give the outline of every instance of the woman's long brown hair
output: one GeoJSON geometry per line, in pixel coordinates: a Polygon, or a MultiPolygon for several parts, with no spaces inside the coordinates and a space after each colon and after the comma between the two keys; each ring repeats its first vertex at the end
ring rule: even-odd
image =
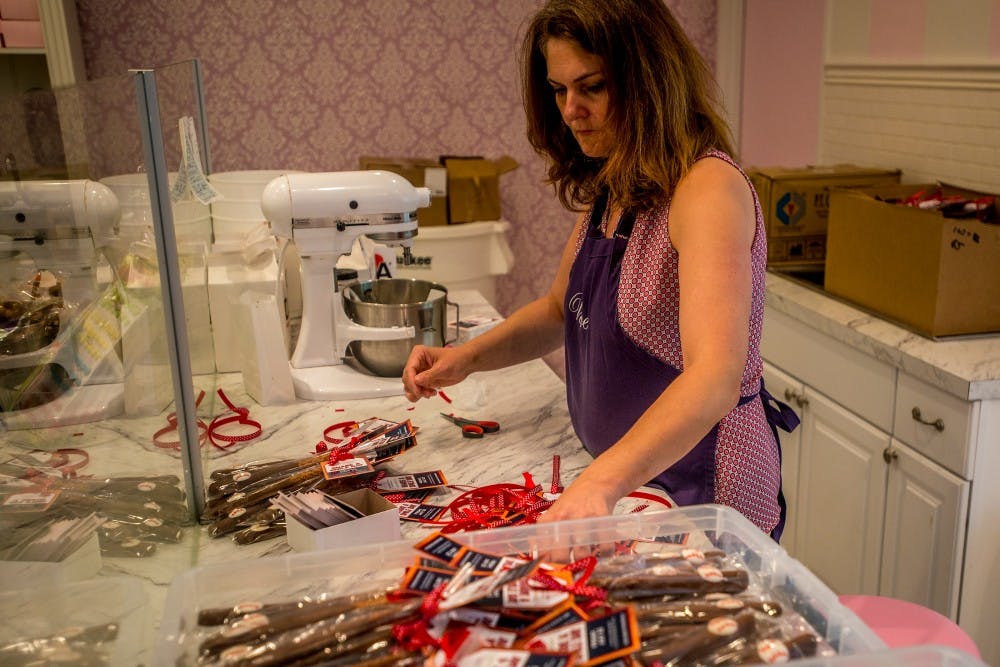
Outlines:
{"type": "Polygon", "coordinates": [[[662,0],[550,0],[531,20],[521,48],[522,89],[530,143],[549,163],[547,175],[564,207],[574,210],[591,205],[602,190],[609,190],[611,201],[626,209],[644,209],[667,203],[676,185],[698,156],[713,148],[733,154],[729,129],[717,109],[716,84],[708,67],[662,0]],[[568,39],[602,59],[609,98],[609,118],[615,143],[606,159],[591,159],[583,153],[559,113],[547,75],[544,47],[550,38],[568,39]]]}

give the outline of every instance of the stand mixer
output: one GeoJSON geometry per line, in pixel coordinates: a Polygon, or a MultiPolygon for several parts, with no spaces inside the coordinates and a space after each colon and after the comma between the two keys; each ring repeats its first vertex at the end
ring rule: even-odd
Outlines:
{"type": "Polygon", "coordinates": [[[276,236],[290,240],[298,250],[301,260],[302,316],[301,329],[289,362],[296,395],[303,399],[318,400],[370,398],[402,394],[403,390],[400,379],[379,377],[345,365],[344,358],[349,342],[356,340],[394,340],[414,337],[414,327],[366,327],[353,322],[344,312],[341,290],[336,283],[335,270],[339,257],[350,254],[358,237],[366,236],[374,242],[403,248],[403,263],[408,263],[413,239],[417,232],[416,209],[430,205],[430,189],[416,188],[399,175],[384,171],[349,171],[343,172],[285,174],[266,185],[262,198],[262,210],[276,236]]]}
{"type": "Polygon", "coordinates": [[[65,425],[99,420],[116,414],[122,410],[123,370],[114,345],[115,332],[106,333],[109,345],[79,349],[86,332],[78,332],[78,319],[100,295],[97,278],[98,250],[112,235],[119,216],[119,204],[113,192],[102,184],[87,180],[64,181],[0,181],[0,246],[6,266],[38,275],[47,270],[58,279],[59,290],[53,301],[57,303],[58,333],[54,340],[36,349],[0,355],[0,371],[5,397],[17,397],[27,385],[44,387],[36,396],[17,403],[24,408],[12,410],[8,404],[0,414],[4,426],[9,429],[65,425]],[[44,401],[57,389],[61,392],[53,399],[44,401]],[[31,261],[16,261],[19,255],[27,256],[31,261]]]}

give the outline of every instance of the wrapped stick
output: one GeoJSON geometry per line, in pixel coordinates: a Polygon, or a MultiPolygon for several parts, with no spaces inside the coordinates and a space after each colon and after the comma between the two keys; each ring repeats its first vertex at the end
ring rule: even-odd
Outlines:
{"type": "Polygon", "coordinates": [[[624,574],[605,583],[609,601],[627,601],[644,598],[685,595],[703,595],[711,593],[721,593],[734,594],[742,592],[749,586],[749,577],[746,569],[736,568],[721,570],[710,564],[705,564],[696,568],[676,568],[672,566],[656,566],[652,568],[624,574]]]}
{"type": "Polygon", "coordinates": [[[676,625],[705,623],[718,616],[734,614],[745,608],[753,608],[769,616],[777,616],[781,614],[781,607],[779,603],[769,600],[757,600],[726,595],[714,599],[700,598],[690,598],[660,602],[639,602],[634,605],[637,618],[640,622],[656,623],[662,625],[676,625]]]}
{"type": "MultiPolygon", "coordinates": [[[[357,606],[348,599],[336,598],[331,600],[305,605],[298,605],[280,610],[273,610],[269,613],[258,612],[246,615],[229,624],[201,644],[199,653],[205,655],[217,654],[226,648],[238,644],[245,644],[324,620],[336,617],[336,621],[344,632],[369,618],[377,619],[384,615],[390,615],[397,610],[394,604],[357,606]]],[[[415,600],[397,607],[407,613],[419,606],[419,601],[415,600]]]]}
{"type": "Polygon", "coordinates": [[[262,604],[254,602],[244,602],[233,607],[211,608],[198,611],[197,620],[199,626],[216,626],[230,623],[247,614],[260,612],[266,615],[274,614],[318,604],[333,603],[340,603],[345,611],[349,609],[387,603],[387,592],[394,589],[379,590],[374,591],[337,597],[324,600],[305,599],[286,603],[280,603],[262,604]]]}
{"type": "Polygon", "coordinates": [[[750,664],[772,664],[789,660],[810,657],[816,655],[819,644],[818,638],[810,633],[803,633],[787,639],[781,638],[764,638],[748,641],[738,650],[732,651],[720,651],[717,655],[709,656],[704,662],[709,665],[750,664]]]}
{"type": "Polygon", "coordinates": [[[391,636],[391,624],[412,616],[418,610],[422,600],[418,598],[384,607],[371,607],[357,611],[353,614],[324,619],[305,626],[298,626],[281,634],[267,635],[266,640],[232,646],[219,655],[227,666],[237,667],[268,667],[272,665],[284,665],[294,660],[301,659],[323,650],[328,650],[324,657],[341,655],[363,649],[380,640],[391,636]]]}
{"type": "Polygon", "coordinates": [[[724,616],[716,618],[704,625],[692,626],[681,634],[664,638],[657,638],[650,641],[643,641],[643,646],[636,656],[643,665],[652,665],[657,664],[666,667],[682,664],[691,664],[703,657],[711,654],[732,642],[744,640],[755,632],[756,623],[754,612],[748,610],[733,616],[724,616]]]}

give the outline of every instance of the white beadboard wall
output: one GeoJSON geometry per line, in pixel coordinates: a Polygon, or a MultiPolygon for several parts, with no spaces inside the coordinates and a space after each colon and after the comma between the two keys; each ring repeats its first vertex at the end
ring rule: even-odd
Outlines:
{"type": "Polygon", "coordinates": [[[977,67],[923,66],[829,65],[825,68],[820,133],[820,164],[844,162],[903,169],[903,182],[945,182],[991,193],[1000,193],[1000,66],[993,63],[977,67]]]}

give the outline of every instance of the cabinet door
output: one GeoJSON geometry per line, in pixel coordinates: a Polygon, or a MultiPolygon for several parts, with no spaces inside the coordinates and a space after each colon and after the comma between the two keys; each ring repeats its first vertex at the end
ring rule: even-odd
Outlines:
{"type": "Polygon", "coordinates": [[[799,472],[797,537],[798,559],[838,594],[878,594],[887,467],[882,454],[890,446],[890,436],[807,386],[799,472]]]}
{"type": "MultiPolygon", "coordinates": [[[[791,433],[787,433],[779,429],[778,434],[782,452],[782,488],[787,506],[786,523],[780,544],[793,556],[797,556],[797,532],[796,523],[799,514],[798,503],[798,474],[803,427],[801,426],[791,433]]],[[[802,420],[802,410],[796,402],[796,398],[801,400],[804,395],[803,385],[791,376],[766,363],[763,372],[765,385],[769,393],[777,399],[786,402],[802,420]]]]}
{"type": "Polygon", "coordinates": [[[879,591],[880,595],[907,600],[930,608],[956,621],[957,616],[960,573],[964,549],[964,533],[969,490],[969,483],[894,439],[890,457],[883,546],[883,562],[879,591]]]}

